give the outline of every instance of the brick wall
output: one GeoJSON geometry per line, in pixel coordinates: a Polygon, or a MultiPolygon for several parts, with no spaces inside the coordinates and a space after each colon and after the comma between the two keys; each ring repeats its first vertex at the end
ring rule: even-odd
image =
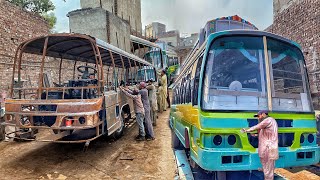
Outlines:
{"type": "MultiPolygon", "coordinates": [[[[49,30],[49,27],[47,23],[43,18],[38,15],[25,11],[3,0],[1,0],[0,3],[0,92],[7,89],[10,84],[11,80],[13,58],[17,47],[20,43],[28,39],[42,35],[48,34],[49,30]]],[[[38,65],[32,62],[26,62],[26,64],[35,66],[38,65]]],[[[22,66],[23,69],[27,66],[22,66]]],[[[27,71],[32,71],[32,68],[27,71]]]]}
{"type": "Polygon", "coordinates": [[[320,107],[317,107],[320,101],[318,103],[318,98],[320,90],[320,56],[320,4],[320,0],[296,0],[294,1],[290,1],[290,5],[285,8],[274,16],[274,23],[269,27],[265,30],[273,33],[278,34],[294,41],[295,41],[301,45],[305,57],[309,75],[309,80],[314,102],[316,108],[320,107]]]}

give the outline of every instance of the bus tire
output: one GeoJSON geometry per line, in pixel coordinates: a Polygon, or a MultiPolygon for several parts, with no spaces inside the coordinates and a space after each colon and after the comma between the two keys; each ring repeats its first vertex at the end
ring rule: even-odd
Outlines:
{"type": "Polygon", "coordinates": [[[194,169],[198,169],[199,167],[199,166],[190,156],[189,158],[190,166],[194,169]]]}
{"type": "Polygon", "coordinates": [[[120,118],[121,125],[120,128],[117,129],[112,135],[113,138],[118,139],[122,137],[125,125],[124,122],[124,115],[122,111],[120,118]]]}
{"type": "Polygon", "coordinates": [[[172,148],[175,149],[183,149],[184,148],[182,144],[174,131],[170,131],[172,132],[172,148]]]}

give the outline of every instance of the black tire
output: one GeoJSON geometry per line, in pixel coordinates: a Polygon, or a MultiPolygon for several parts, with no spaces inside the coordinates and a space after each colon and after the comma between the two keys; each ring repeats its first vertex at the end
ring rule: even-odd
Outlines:
{"type": "Polygon", "coordinates": [[[199,167],[199,165],[190,157],[192,156],[189,157],[190,165],[193,169],[198,169],[199,167]]]}
{"type": "Polygon", "coordinates": [[[120,117],[121,127],[115,131],[112,135],[113,138],[118,139],[122,137],[123,135],[124,130],[125,126],[124,121],[124,115],[122,112],[120,117]]]}
{"type": "Polygon", "coordinates": [[[171,131],[172,133],[172,148],[177,149],[183,149],[184,148],[182,143],[180,141],[175,132],[173,130],[171,131]]]}

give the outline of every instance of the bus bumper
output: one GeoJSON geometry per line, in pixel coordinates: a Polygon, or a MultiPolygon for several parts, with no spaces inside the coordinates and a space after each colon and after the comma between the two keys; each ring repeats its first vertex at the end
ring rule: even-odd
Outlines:
{"type": "MultiPolygon", "coordinates": [[[[204,149],[198,148],[198,158],[195,158],[194,154],[191,155],[194,161],[202,168],[209,171],[233,171],[252,170],[256,170],[262,167],[259,156],[257,152],[253,153],[242,151],[231,151],[230,149],[226,150],[214,148],[210,149],[204,149]]],[[[300,166],[306,166],[315,164],[319,163],[320,157],[320,147],[316,146],[310,147],[303,147],[299,150],[293,151],[288,148],[279,148],[279,158],[275,164],[276,168],[280,168],[300,166]]]]}

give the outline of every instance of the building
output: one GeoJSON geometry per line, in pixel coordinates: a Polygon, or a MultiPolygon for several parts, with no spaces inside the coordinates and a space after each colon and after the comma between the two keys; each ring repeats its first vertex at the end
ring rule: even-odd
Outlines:
{"type": "Polygon", "coordinates": [[[265,30],[280,35],[297,42],[302,46],[302,50],[304,54],[309,75],[309,79],[312,96],[315,108],[320,110],[320,42],[320,25],[319,21],[320,13],[320,0],[274,0],[274,21],[272,25],[265,30]]]}
{"type": "Polygon", "coordinates": [[[145,27],[145,34],[146,38],[155,38],[159,36],[161,34],[166,32],[166,25],[158,22],[154,22],[150,24],[145,27]]]}
{"type": "Polygon", "coordinates": [[[93,8],[101,8],[110,12],[111,13],[128,22],[130,26],[132,31],[134,31],[132,33],[134,36],[136,31],[139,34],[143,33],[142,32],[141,10],[141,0],[129,0],[131,1],[125,0],[80,0],[80,4],[82,9],[93,8]]]}
{"type": "Polygon", "coordinates": [[[191,36],[183,38],[180,39],[179,47],[193,47],[197,41],[199,37],[199,33],[195,33],[191,34],[191,36]]]}
{"type": "Polygon", "coordinates": [[[68,13],[69,21],[70,32],[79,33],[90,35],[128,52],[130,52],[130,35],[142,36],[141,11],[141,0],[132,0],[128,1],[124,0],[80,0],[81,5],[81,9],[73,11],[68,13]]]}
{"type": "Polygon", "coordinates": [[[158,40],[166,42],[167,44],[171,46],[176,47],[179,45],[180,41],[180,35],[179,31],[175,30],[166,32],[163,33],[158,35],[158,40]]]}

